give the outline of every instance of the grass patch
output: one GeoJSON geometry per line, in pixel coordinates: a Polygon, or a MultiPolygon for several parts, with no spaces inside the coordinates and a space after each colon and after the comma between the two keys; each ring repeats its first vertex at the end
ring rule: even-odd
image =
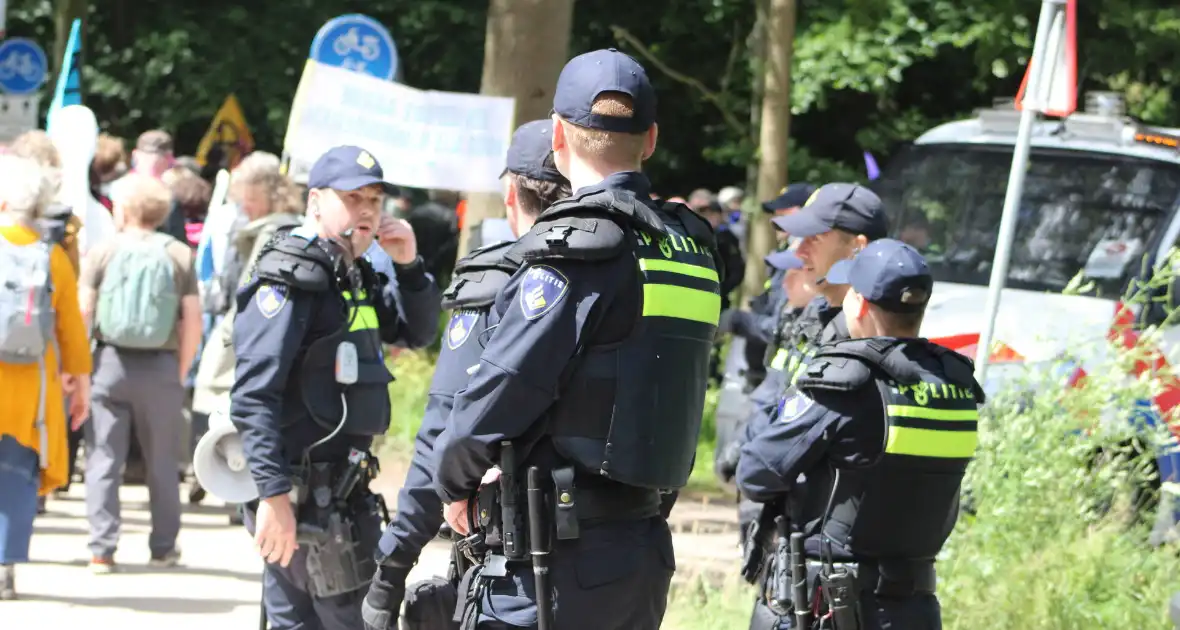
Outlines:
{"type": "Polygon", "coordinates": [[[666,613],[661,628],[668,630],[736,630],[746,628],[750,617],[755,596],[755,590],[734,575],[720,585],[711,584],[702,575],[676,579],[670,591],[666,613]]]}

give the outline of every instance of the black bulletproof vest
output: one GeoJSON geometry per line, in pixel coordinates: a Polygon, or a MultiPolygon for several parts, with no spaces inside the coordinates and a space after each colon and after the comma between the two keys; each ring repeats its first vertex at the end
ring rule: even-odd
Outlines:
{"type": "Polygon", "coordinates": [[[312,342],[306,351],[300,372],[303,398],[313,419],[325,429],[334,430],[347,410],[347,419],[340,433],[345,435],[373,437],[384,434],[389,427],[391,410],[387,386],[395,379],[386,366],[380,335],[377,312],[373,304],[374,297],[368,290],[362,289],[354,293],[346,290],[338,291],[345,324],[338,332],[312,342]],[[345,340],[356,345],[358,364],[357,382],[351,385],[341,385],[334,380],[338,345],[345,340]]]}
{"type": "MultiPolygon", "coordinates": [[[[487,329],[492,306],[498,293],[506,284],[518,267],[504,259],[503,255],[513,243],[504,242],[475,250],[456,264],[451,283],[443,292],[442,308],[452,311],[442,342],[448,352],[463,352],[462,357],[455,357],[459,364],[478,365],[483,343],[487,341],[481,338],[487,329]]],[[[458,369],[448,370],[437,369],[431,383],[431,391],[452,395],[466,386],[470,379],[470,373],[458,369]]]]}
{"type": "Polygon", "coordinates": [[[300,396],[311,417],[321,428],[339,435],[370,437],[384,434],[390,423],[390,406],[388,386],[394,379],[385,364],[377,310],[374,305],[381,287],[366,260],[358,259],[350,272],[345,272],[336,247],[319,239],[308,240],[293,234],[289,227],[276,232],[260,253],[255,273],[268,281],[280,282],[304,291],[312,292],[338,306],[340,326],[335,332],[311,341],[296,359],[300,396]],[[355,346],[357,358],[357,381],[349,386],[336,381],[337,348],[346,340],[355,346]]]}
{"type": "Polygon", "coordinates": [[[977,445],[978,406],[985,398],[973,375],[970,359],[924,340],[876,338],[845,341],[828,346],[819,351],[797,384],[801,390],[833,389],[881,396],[884,414],[879,420],[884,426],[883,454],[875,465],[867,468],[839,471],[831,496],[833,508],[823,532],[840,550],[857,558],[932,560],[942,547],[957,521],[961,481],[977,445]]]}
{"type": "Polygon", "coordinates": [[[821,346],[849,338],[849,332],[841,307],[826,307],[826,302],[817,298],[808,304],[795,322],[784,345],[787,352],[786,364],[784,368],[785,380],[788,387],[795,384],[809,362],[821,346]]]}
{"type": "Polygon", "coordinates": [[[632,331],[620,342],[586,347],[550,413],[551,436],[556,451],[585,470],[628,485],[649,488],[680,488],[687,482],[695,452],[703,409],[710,355],[720,311],[719,281],[711,227],[681,204],[667,204],[657,213],[628,193],[610,191],[572,202],[587,210],[596,211],[626,226],[627,246],[623,254],[634,259],[640,295],[632,331]]]}

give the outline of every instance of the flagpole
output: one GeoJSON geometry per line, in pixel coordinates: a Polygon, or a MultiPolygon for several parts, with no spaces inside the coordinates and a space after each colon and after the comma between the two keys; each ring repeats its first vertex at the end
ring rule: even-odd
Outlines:
{"type": "Polygon", "coordinates": [[[985,306],[984,326],[979,338],[976,353],[976,379],[986,387],[986,377],[990,357],[992,341],[1002,290],[1006,283],[1011,253],[1029,158],[1032,130],[1038,112],[1044,105],[1043,95],[1045,69],[1053,66],[1046,54],[1051,26],[1062,0],[1043,0],[1031,58],[1026,96],[1028,102],[1023,105],[1019,122],[1013,158],[1006,191],[985,306]]]}

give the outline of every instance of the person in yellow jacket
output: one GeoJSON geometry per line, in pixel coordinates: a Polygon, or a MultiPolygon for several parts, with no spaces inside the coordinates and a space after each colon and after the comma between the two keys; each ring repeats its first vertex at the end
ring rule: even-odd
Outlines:
{"type": "Polygon", "coordinates": [[[89,415],[91,361],[88,337],[77,298],[77,277],[62,246],[43,244],[35,222],[48,208],[55,188],[48,171],[32,160],[11,155],[0,155],[0,267],[0,275],[15,276],[12,269],[24,271],[19,282],[0,282],[0,400],[4,401],[0,422],[0,599],[16,598],[13,564],[26,562],[38,498],[64,484],[67,478],[67,427],[62,380],[72,380],[74,389],[69,411],[70,423],[77,428],[89,415]],[[48,338],[38,353],[24,356],[30,338],[48,338]],[[47,294],[40,288],[46,267],[51,290],[47,294]],[[42,259],[26,248],[45,248],[47,255],[42,259]],[[44,323],[39,334],[34,320],[43,313],[44,323]],[[26,303],[25,317],[10,317],[26,303]],[[3,291],[22,291],[19,300],[3,291]]]}

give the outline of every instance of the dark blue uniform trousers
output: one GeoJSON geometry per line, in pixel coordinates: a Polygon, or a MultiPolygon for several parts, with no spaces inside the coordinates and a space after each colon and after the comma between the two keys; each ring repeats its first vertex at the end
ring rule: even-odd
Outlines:
{"type": "MultiPolygon", "coordinates": [[[[302,544],[285,569],[277,563],[266,563],[263,578],[263,600],[270,630],[359,630],[364,628],[361,612],[361,604],[367,592],[367,586],[346,594],[327,598],[314,598],[310,592],[307,564],[308,548],[302,544]]],[[[381,520],[376,512],[367,511],[355,514],[360,536],[358,554],[373,555],[382,530],[381,520]]],[[[243,519],[246,529],[253,537],[255,520],[255,512],[243,505],[243,519]]]]}
{"type": "MultiPolygon", "coordinates": [[[[937,597],[933,594],[925,594],[902,598],[892,598],[878,597],[871,591],[861,591],[860,604],[863,630],[942,630],[941,611],[937,597]]],[[[750,630],[790,630],[795,628],[794,618],[781,618],[773,613],[760,598],[755,604],[750,623],[750,630]]]]}
{"type": "MultiPolygon", "coordinates": [[[[559,541],[553,546],[549,573],[553,592],[555,627],[561,630],[657,630],[664,615],[669,586],[675,567],[671,534],[664,518],[657,518],[592,526],[582,525],[579,540],[559,541]]],[[[490,579],[481,599],[477,630],[495,630],[538,627],[534,577],[530,564],[510,566],[510,576],[490,579]]]]}

